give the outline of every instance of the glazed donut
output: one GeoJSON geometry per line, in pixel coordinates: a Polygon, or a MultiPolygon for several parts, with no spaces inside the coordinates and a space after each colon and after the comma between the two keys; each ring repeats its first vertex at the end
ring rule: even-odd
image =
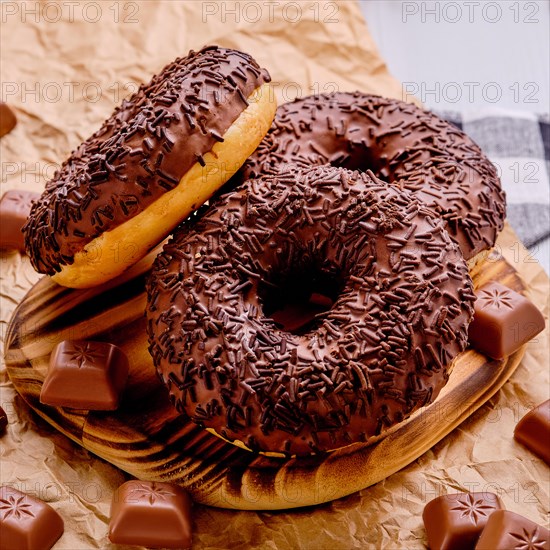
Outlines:
{"type": "Polygon", "coordinates": [[[485,255],[479,252],[491,249],[503,225],[505,214],[505,199],[495,167],[472,140],[458,128],[417,106],[397,100],[354,92],[311,96],[281,105],[269,132],[237,177],[239,181],[275,171],[284,163],[293,162],[306,166],[328,163],[352,169],[371,170],[381,178],[413,193],[445,219],[449,233],[459,245],[464,256],[471,266],[485,255]]]}
{"type": "Polygon", "coordinates": [[[239,51],[210,46],[171,63],[119,107],[97,132],[79,146],[47,185],[42,197],[34,206],[24,230],[27,251],[36,270],[50,275],[60,285],[79,288],[94,286],[115,277],[142,258],[166,237],[173,228],[212,195],[242,164],[267,132],[276,108],[274,96],[269,86],[270,76],[250,56],[239,51]]]}
{"type": "Polygon", "coordinates": [[[440,219],[414,196],[371,175],[326,165],[302,170],[289,164],[277,174],[250,180],[235,190],[219,196],[202,216],[181,225],[156,260],[147,283],[147,327],[152,358],[177,410],[224,439],[254,451],[300,455],[328,451],[374,438],[432,400],[447,381],[453,359],[467,345],[467,328],[472,316],[474,295],[466,263],[440,219]],[[289,332],[277,326],[269,315],[288,294],[321,293],[334,304],[301,331],[289,332]]]}

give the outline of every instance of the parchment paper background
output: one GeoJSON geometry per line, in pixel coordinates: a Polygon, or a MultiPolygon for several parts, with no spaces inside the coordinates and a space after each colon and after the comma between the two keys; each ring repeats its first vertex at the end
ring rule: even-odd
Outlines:
{"type": "MultiPolygon", "coordinates": [[[[209,43],[246,50],[271,72],[280,103],[310,93],[356,89],[401,98],[401,85],[390,76],[369,34],[356,2],[214,2],[210,1],[108,2],[1,2],[0,65],[1,94],[18,115],[18,127],[0,141],[1,191],[13,188],[41,190],[57,166],[80,141],[96,130],[118,102],[176,57],[209,43]]],[[[437,495],[464,490],[491,491],[499,493],[506,507],[548,527],[550,483],[549,467],[512,440],[514,424],[533,406],[550,397],[548,330],[529,344],[523,363],[503,389],[456,430],[410,466],[381,483],[333,503],[297,511],[272,513],[239,512],[195,506],[194,548],[340,549],[361,548],[425,548],[425,537],[421,516],[424,504],[437,495]]],[[[116,548],[106,539],[112,490],[126,479],[125,474],[81,449],[37,418],[14,392],[3,363],[0,369],[0,403],[9,415],[8,433],[0,439],[0,480],[48,501],[63,515],[66,529],[55,549],[116,548]]],[[[14,253],[2,253],[0,260],[0,335],[3,339],[11,312],[37,278],[26,258],[14,253]]],[[[548,319],[549,279],[508,229],[498,241],[504,256],[514,264],[529,287],[529,294],[548,319]]]]}

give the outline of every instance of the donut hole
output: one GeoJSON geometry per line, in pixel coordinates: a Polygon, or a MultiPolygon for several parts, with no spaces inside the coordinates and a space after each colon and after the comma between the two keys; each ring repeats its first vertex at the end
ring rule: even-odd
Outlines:
{"type": "Polygon", "coordinates": [[[349,144],[344,141],[333,144],[335,150],[331,152],[328,162],[331,166],[364,173],[370,170],[378,177],[391,181],[391,173],[380,159],[376,156],[376,151],[360,142],[350,149],[349,144]]]}
{"type": "Polygon", "coordinates": [[[337,274],[331,273],[312,267],[308,269],[293,270],[285,274],[279,274],[270,278],[270,280],[259,285],[258,292],[264,315],[274,322],[279,329],[294,334],[301,335],[316,329],[323,318],[323,314],[329,311],[337,299],[343,287],[343,282],[337,274]]]}

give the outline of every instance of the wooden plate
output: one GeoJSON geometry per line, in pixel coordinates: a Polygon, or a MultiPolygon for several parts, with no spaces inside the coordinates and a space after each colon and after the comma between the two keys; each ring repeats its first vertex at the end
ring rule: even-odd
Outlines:
{"type": "MultiPolygon", "coordinates": [[[[450,380],[435,402],[389,432],[382,440],[370,445],[353,445],[328,455],[289,459],[259,456],[228,444],[180,417],[169,403],[166,390],[160,383],[147,350],[144,311],[145,306],[144,281],[151,258],[147,258],[129,274],[102,286],[87,290],[72,290],[58,286],[45,277],[34,286],[18,307],[10,322],[6,344],[6,360],[9,376],[25,401],[42,417],[75,442],[125,471],[141,479],[175,481],[184,486],[198,502],[225,508],[250,509],[283,509],[323,503],[352,493],[384,479],[413,461],[438,442],[493,395],[513,373],[523,357],[524,347],[504,361],[492,361],[470,349],[457,358],[450,380]],[[39,396],[53,346],[61,340],[78,338],[110,341],[122,347],[129,357],[131,366],[129,381],[120,409],[114,412],[93,412],[64,409],[40,404],[39,396]]],[[[482,264],[473,275],[476,287],[490,280],[496,280],[518,292],[526,289],[513,267],[500,257],[494,256],[482,264]]]]}

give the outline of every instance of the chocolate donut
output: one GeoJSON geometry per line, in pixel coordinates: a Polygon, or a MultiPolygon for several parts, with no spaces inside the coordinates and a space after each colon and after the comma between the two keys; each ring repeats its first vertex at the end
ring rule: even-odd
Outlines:
{"type": "Polygon", "coordinates": [[[446,222],[449,233],[458,244],[467,260],[492,247],[503,224],[505,216],[505,199],[495,167],[472,140],[459,129],[431,113],[411,104],[396,100],[356,92],[327,94],[307,97],[279,106],[271,128],[259,147],[243,167],[237,179],[242,180],[276,171],[282,163],[294,162],[306,166],[330,163],[351,169],[370,170],[386,181],[398,184],[402,188],[412,192],[421,200],[436,211],[446,222]]]}
{"type": "Polygon", "coordinates": [[[438,217],[411,194],[377,179],[372,173],[360,173],[327,165],[302,170],[289,164],[277,174],[249,180],[237,189],[219,196],[202,216],[182,223],[156,260],[147,285],[147,321],[150,351],[158,371],[179,411],[223,438],[252,450],[300,455],[332,450],[377,436],[435,398],[448,379],[453,358],[466,347],[474,294],[466,263],[438,217]],[[289,332],[277,326],[269,315],[288,294],[304,290],[330,297],[334,304],[301,331],[289,332]]]}
{"type": "Polygon", "coordinates": [[[276,108],[274,97],[268,84],[270,77],[250,56],[239,51],[210,46],[171,63],[119,107],[97,132],[78,147],[46,186],[45,192],[33,208],[24,230],[27,251],[36,270],[51,275],[58,284],[74,287],[93,286],[116,276],[143,257],[167,236],[176,225],[212,195],[242,164],[267,132],[276,108]]]}

